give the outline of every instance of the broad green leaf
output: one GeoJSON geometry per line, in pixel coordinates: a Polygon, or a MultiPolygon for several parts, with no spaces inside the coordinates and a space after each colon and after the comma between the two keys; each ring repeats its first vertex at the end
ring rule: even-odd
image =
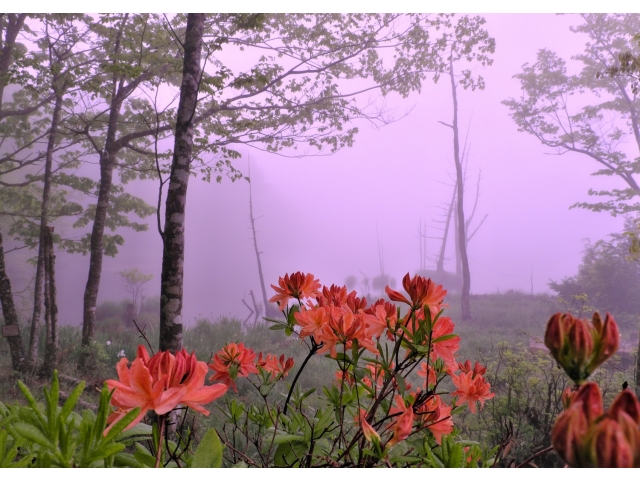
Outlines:
{"type": "Polygon", "coordinates": [[[222,464],[222,445],[216,431],[213,429],[208,430],[200,442],[194,454],[194,457],[192,463],[192,468],[220,468],[222,464]]]}

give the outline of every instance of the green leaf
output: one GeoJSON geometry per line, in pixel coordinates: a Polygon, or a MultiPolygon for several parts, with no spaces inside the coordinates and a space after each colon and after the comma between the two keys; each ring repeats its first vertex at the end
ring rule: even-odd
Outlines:
{"type": "Polygon", "coordinates": [[[125,447],[125,445],[118,443],[112,443],[114,444],[104,445],[100,447],[91,453],[84,461],[83,467],[87,467],[93,464],[94,462],[105,459],[105,458],[116,454],[122,451],[125,447]]]}
{"type": "Polygon", "coordinates": [[[273,443],[275,444],[279,444],[289,442],[302,442],[304,441],[304,437],[300,435],[288,434],[275,435],[273,443]]]}
{"type": "Polygon", "coordinates": [[[155,458],[145,447],[138,443],[136,443],[135,446],[134,458],[140,465],[145,466],[150,468],[154,468],[156,460],[155,458]]]}
{"type": "Polygon", "coordinates": [[[40,429],[33,425],[21,422],[16,423],[12,426],[18,434],[26,439],[43,447],[53,450],[56,448],[51,441],[46,437],[40,429]]]}
{"type": "Polygon", "coordinates": [[[103,445],[109,442],[115,438],[119,434],[137,417],[140,412],[140,407],[136,407],[128,412],[125,416],[112,426],[107,435],[102,438],[101,444],[103,445]]]}
{"type": "Polygon", "coordinates": [[[222,444],[214,428],[208,430],[200,442],[194,454],[192,465],[193,468],[220,468],[222,464],[222,444]]]}
{"type": "Polygon", "coordinates": [[[458,336],[457,334],[447,334],[432,340],[432,344],[433,344],[448,340],[455,338],[459,337],[458,336]]]}
{"type": "Polygon", "coordinates": [[[114,467],[137,468],[144,467],[144,464],[139,463],[136,459],[134,455],[126,453],[116,453],[114,457],[114,467]]]}
{"type": "Polygon", "coordinates": [[[79,398],[83,392],[85,387],[85,381],[83,381],[78,385],[77,385],[69,396],[67,400],[61,410],[59,414],[60,420],[64,422],[68,416],[73,410],[79,398]]]}
{"type": "Polygon", "coordinates": [[[232,468],[248,468],[248,466],[244,461],[240,461],[232,466],[232,468]]]}

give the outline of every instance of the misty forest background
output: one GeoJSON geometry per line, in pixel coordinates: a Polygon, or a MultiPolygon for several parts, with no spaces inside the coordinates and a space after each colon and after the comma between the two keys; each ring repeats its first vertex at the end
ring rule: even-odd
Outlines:
{"type": "MultiPolygon", "coordinates": [[[[82,378],[100,387],[121,357],[133,358],[142,332],[154,349],[189,349],[205,360],[228,342],[239,341],[254,349],[304,358],[306,351],[296,339],[271,330],[262,317],[277,318],[278,312],[268,301],[278,277],[298,270],[313,274],[325,284],[343,284],[374,302],[388,285],[397,289],[405,272],[430,277],[448,290],[448,311],[462,339],[460,358],[476,358],[488,366],[487,378],[497,396],[476,416],[458,414],[461,434],[489,445],[504,445],[503,466],[515,465],[547,445],[565,383],[541,341],[548,316],[562,309],[584,317],[596,310],[612,312],[622,331],[620,354],[596,374],[607,399],[625,382],[640,395],[638,350],[640,319],[640,265],[639,250],[640,103],[637,83],[640,15],[355,15],[208,14],[189,16],[142,14],[0,14],[0,293],[4,337],[0,342],[0,400],[19,401],[14,375],[39,386],[57,369],[71,386],[82,378]]],[[[300,380],[303,387],[320,389],[334,378],[331,366],[314,357],[314,366],[300,380]]],[[[554,452],[536,458],[537,466],[561,465],[554,452]]],[[[239,381],[239,397],[249,403],[255,394],[239,381]]],[[[197,420],[202,428],[221,422],[215,414],[197,420]]]]}

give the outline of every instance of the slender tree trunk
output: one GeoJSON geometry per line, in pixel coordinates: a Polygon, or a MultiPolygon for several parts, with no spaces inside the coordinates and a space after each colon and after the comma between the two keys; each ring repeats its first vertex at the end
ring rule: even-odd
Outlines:
{"type": "MultiPolygon", "coordinates": [[[[100,183],[95,215],[91,235],[89,272],[84,294],[83,311],[82,349],[79,361],[79,368],[83,371],[91,368],[93,361],[91,350],[91,344],[93,340],[96,317],[97,301],[102,270],[103,254],[103,238],[113,180],[113,172],[117,151],[115,146],[116,136],[122,103],[127,94],[123,94],[124,80],[114,75],[112,82],[112,89],[107,132],[104,146],[99,154],[100,172],[100,183]]],[[[119,53],[121,37],[128,15],[125,15],[114,45],[114,57],[119,53]]]]}
{"type": "MultiPolygon", "coordinates": [[[[253,214],[252,201],[252,188],[249,182],[249,193],[250,221],[252,232],[254,247],[257,263],[260,283],[262,296],[265,309],[265,316],[273,318],[277,318],[277,312],[268,301],[261,260],[260,256],[262,252],[260,252],[257,243],[257,234],[255,226],[255,218],[253,214]]],[[[256,310],[256,320],[258,315],[256,310]]]]}
{"type": "Polygon", "coordinates": [[[201,72],[201,60],[205,14],[190,14],[188,16],[184,44],[184,56],[183,71],[176,125],[174,151],[166,201],[163,258],[161,280],[161,303],[159,347],[161,351],[170,351],[174,353],[182,348],[182,339],[183,323],[182,316],[184,271],[186,199],[193,143],[193,120],[196,108],[201,72]]]}
{"type": "MultiPolygon", "coordinates": [[[[38,262],[35,283],[34,304],[30,335],[29,361],[35,367],[38,357],[38,347],[40,324],[40,318],[42,299],[42,278],[44,251],[43,244],[44,237],[47,232],[48,217],[52,176],[52,171],[53,153],[55,145],[63,99],[61,94],[57,94],[55,100],[51,126],[49,134],[45,163],[45,171],[41,209],[40,232],[38,262]]],[[[58,81],[54,74],[54,84],[58,81]]]]}
{"type": "Polygon", "coordinates": [[[9,69],[14,60],[14,51],[17,37],[24,24],[27,14],[15,14],[11,13],[6,15],[4,26],[5,39],[0,39],[2,46],[0,53],[0,107],[2,104],[4,89],[7,84],[7,80],[6,76],[9,69]]]}
{"type": "Polygon", "coordinates": [[[438,258],[437,263],[436,271],[440,274],[444,274],[444,260],[446,247],[451,219],[454,206],[455,202],[455,196],[457,192],[457,182],[453,190],[452,194],[452,198],[449,207],[447,215],[442,242],[438,258]]]}
{"type": "MultiPolygon", "coordinates": [[[[0,231],[0,301],[4,318],[5,325],[19,325],[18,318],[13,299],[12,294],[10,281],[6,272],[2,234],[0,231]]],[[[17,371],[25,371],[27,366],[27,360],[25,357],[25,351],[21,336],[13,336],[7,338],[9,344],[13,369],[17,371]]]]}
{"type": "MultiPolygon", "coordinates": [[[[462,265],[460,251],[461,246],[460,243],[460,233],[458,228],[456,228],[455,233],[455,271],[456,277],[460,277],[462,273],[462,265]]],[[[459,222],[459,215],[457,207],[457,201],[454,210],[454,225],[458,226],[459,222]]],[[[465,231],[466,233],[466,226],[465,231]]]]}
{"type": "Polygon", "coordinates": [[[113,179],[113,172],[116,154],[109,151],[114,140],[120,113],[120,105],[112,105],[110,115],[106,144],[100,155],[100,182],[97,205],[91,234],[90,251],[90,261],[88,277],[84,295],[82,342],[84,348],[80,358],[80,368],[84,370],[91,361],[90,346],[94,336],[97,302],[103,263],[103,239],[113,179]]]}
{"type": "Polygon", "coordinates": [[[42,372],[43,376],[50,378],[53,374],[54,369],[57,367],[57,347],[58,343],[57,334],[57,312],[55,274],[55,258],[53,246],[53,227],[46,226],[44,234],[44,270],[45,276],[44,285],[45,321],[47,328],[45,355],[42,372]]]}
{"type": "Polygon", "coordinates": [[[40,322],[43,299],[43,265],[44,255],[42,233],[42,224],[39,242],[38,257],[35,280],[34,302],[30,334],[29,356],[29,360],[32,366],[35,367],[38,360],[40,328],[40,322]]]}
{"type": "Polygon", "coordinates": [[[453,69],[453,62],[450,58],[450,75],[452,91],[453,105],[453,142],[457,181],[457,202],[456,211],[458,219],[457,226],[457,233],[460,240],[459,245],[459,250],[462,266],[463,286],[462,284],[461,307],[463,320],[467,321],[471,321],[470,299],[470,275],[466,244],[465,220],[463,199],[464,195],[464,186],[462,166],[460,155],[459,141],[458,120],[458,108],[456,86],[453,69]]]}

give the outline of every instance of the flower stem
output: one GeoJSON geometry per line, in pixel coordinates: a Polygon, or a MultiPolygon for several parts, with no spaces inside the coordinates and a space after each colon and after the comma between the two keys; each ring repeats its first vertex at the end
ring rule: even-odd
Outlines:
{"type": "Polygon", "coordinates": [[[158,447],[157,451],[156,458],[155,468],[159,468],[161,460],[162,448],[165,426],[165,421],[166,415],[160,415],[159,418],[159,436],[158,447]]]}
{"type": "Polygon", "coordinates": [[[283,412],[286,415],[289,402],[293,392],[293,390],[300,375],[309,360],[321,347],[321,345],[316,344],[312,337],[312,347],[309,352],[309,353],[303,362],[295,377],[294,378],[286,399],[284,407],[283,412]]]}

